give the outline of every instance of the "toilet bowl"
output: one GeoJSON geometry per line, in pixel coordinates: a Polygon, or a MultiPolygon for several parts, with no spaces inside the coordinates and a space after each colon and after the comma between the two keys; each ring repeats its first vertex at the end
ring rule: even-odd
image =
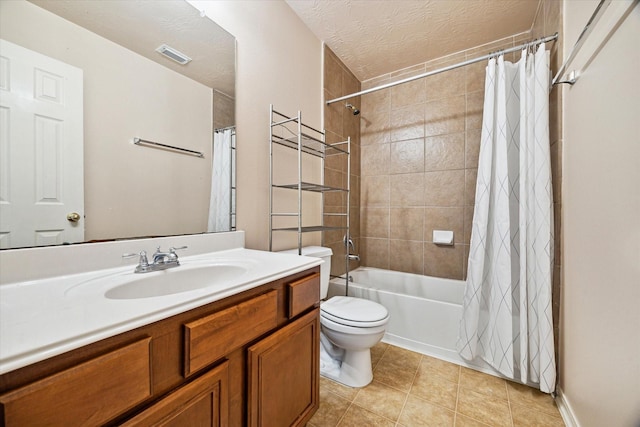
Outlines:
{"type": "MultiPolygon", "coordinates": [[[[373,377],[370,353],[370,349],[382,339],[389,317],[387,309],[382,305],[370,300],[345,296],[335,296],[321,303],[320,309],[321,339],[320,374],[350,387],[363,387],[370,383],[373,377]]],[[[324,262],[321,267],[320,283],[321,287],[321,299],[327,298],[332,250],[328,248],[315,246],[302,248],[302,255],[322,258],[324,262]]],[[[285,252],[298,252],[294,250],[285,252]]]]}

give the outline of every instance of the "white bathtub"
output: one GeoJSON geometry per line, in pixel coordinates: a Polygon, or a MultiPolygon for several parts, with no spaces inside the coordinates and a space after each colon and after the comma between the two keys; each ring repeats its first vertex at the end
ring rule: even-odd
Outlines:
{"type": "MultiPolygon", "coordinates": [[[[364,298],[378,302],[388,309],[390,316],[383,342],[496,375],[495,371],[481,361],[471,363],[460,357],[456,350],[456,343],[461,316],[465,282],[460,280],[445,279],[367,267],[361,267],[348,273],[354,278],[349,284],[349,296],[364,298]]],[[[330,283],[328,296],[345,295],[345,278],[333,278],[330,283]]]]}

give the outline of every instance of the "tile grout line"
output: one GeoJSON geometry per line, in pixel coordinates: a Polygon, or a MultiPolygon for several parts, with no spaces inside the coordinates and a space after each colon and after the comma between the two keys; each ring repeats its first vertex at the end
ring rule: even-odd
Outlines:
{"type": "Polygon", "coordinates": [[[505,379],[504,384],[507,397],[507,401],[509,410],[509,413],[511,425],[513,427],[514,425],[513,415],[511,403],[511,397],[508,388],[506,380],[505,379]]]}
{"type": "Polygon", "coordinates": [[[454,409],[454,426],[456,425],[458,413],[458,404],[460,393],[461,384],[460,386],[462,370],[459,366],[458,371],[458,376],[456,392],[456,401],[454,409]]]}
{"type": "Polygon", "coordinates": [[[418,373],[421,365],[421,363],[425,355],[421,355],[420,360],[417,367],[415,372],[414,373],[411,383],[409,387],[409,391],[406,392],[405,399],[397,419],[396,422],[396,426],[400,425],[399,424],[399,421],[405,408],[407,404],[410,393],[418,373]]]}

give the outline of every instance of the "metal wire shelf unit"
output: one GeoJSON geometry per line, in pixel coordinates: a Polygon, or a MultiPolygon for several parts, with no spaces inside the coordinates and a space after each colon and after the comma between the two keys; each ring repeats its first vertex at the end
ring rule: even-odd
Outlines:
{"type": "MultiPolygon", "coordinates": [[[[349,237],[350,199],[350,156],[351,142],[349,138],[345,141],[330,144],[326,142],[325,132],[311,127],[303,123],[300,110],[296,116],[289,116],[277,111],[270,105],[270,168],[269,173],[270,179],[269,186],[270,190],[269,205],[269,250],[273,251],[273,242],[274,232],[296,232],[298,236],[298,254],[302,254],[302,233],[334,231],[344,230],[345,234],[349,237]],[[274,182],[274,146],[281,146],[297,151],[297,182],[278,183],[274,182]],[[325,160],[331,156],[345,156],[346,168],[346,188],[324,185],[325,160]],[[303,225],[303,205],[302,200],[304,192],[321,193],[320,214],[321,224],[313,225],[303,225]],[[297,211],[291,212],[277,211],[274,200],[274,190],[291,191],[297,191],[297,211]],[[306,154],[320,159],[321,183],[310,182],[303,180],[303,159],[306,154]],[[325,194],[333,192],[343,193],[345,202],[344,209],[337,212],[324,212],[325,194]],[[278,217],[288,217],[297,219],[297,226],[274,226],[274,219],[278,217]],[[340,226],[328,225],[324,220],[331,217],[342,218],[340,226]]],[[[346,272],[348,276],[349,261],[345,255],[346,272]]]]}

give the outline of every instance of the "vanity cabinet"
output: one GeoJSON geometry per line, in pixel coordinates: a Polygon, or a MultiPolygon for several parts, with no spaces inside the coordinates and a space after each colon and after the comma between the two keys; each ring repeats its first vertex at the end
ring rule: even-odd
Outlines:
{"type": "Polygon", "coordinates": [[[319,266],[203,306],[2,375],[0,379],[0,426],[72,426],[76,425],[177,426],[303,426],[319,406],[319,266]]]}

